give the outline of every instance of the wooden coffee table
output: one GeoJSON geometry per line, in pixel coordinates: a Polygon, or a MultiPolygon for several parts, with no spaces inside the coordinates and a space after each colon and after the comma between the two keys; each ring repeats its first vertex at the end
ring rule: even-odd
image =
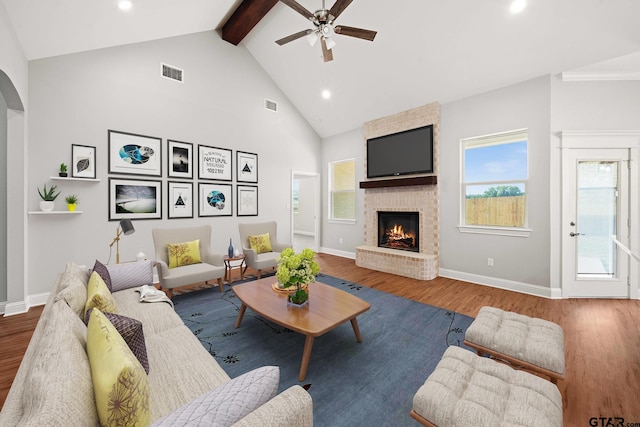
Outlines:
{"type": "Polygon", "coordinates": [[[306,336],[299,376],[299,381],[303,381],[306,375],[312,349],[315,337],[320,336],[333,329],[346,321],[350,321],[358,343],[363,342],[356,317],[370,308],[368,303],[346,292],[331,286],[318,282],[309,284],[309,291],[310,299],[308,304],[301,308],[288,306],[286,294],[277,292],[272,289],[272,284],[277,280],[273,277],[262,279],[234,286],[233,291],[242,303],[235,326],[239,328],[247,307],[263,317],[272,321],[277,324],[302,334],[306,336]]]}

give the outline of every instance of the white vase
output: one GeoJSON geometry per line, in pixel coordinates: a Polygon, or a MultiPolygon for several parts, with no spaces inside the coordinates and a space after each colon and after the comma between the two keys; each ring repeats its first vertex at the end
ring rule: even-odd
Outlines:
{"type": "Polygon", "coordinates": [[[53,211],[55,203],[54,201],[40,201],[39,207],[40,205],[40,210],[44,212],[49,212],[53,211]]]}

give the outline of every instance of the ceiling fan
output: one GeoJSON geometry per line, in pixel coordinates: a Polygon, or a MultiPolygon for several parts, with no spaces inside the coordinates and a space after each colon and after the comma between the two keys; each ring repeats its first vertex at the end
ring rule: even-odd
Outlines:
{"type": "Polygon", "coordinates": [[[282,45],[306,36],[308,42],[313,46],[319,38],[321,43],[324,63],[333,60],[333,56],[332,49],[336,44],[332,37],[336,34],[350,36],[366,40],[373,41],[377,33],[376,31],[340,25],[334,27],[334,22],[353,0],[337,0],[330,10],[325,9],[325,0],[322,0],[322,9],[316,10],[313,14],[295,0],[279,0],[283,3],[302,15],[307,19],[313,23],[316,28],[304,30],[275,41],[278,45],[282,45]]]}

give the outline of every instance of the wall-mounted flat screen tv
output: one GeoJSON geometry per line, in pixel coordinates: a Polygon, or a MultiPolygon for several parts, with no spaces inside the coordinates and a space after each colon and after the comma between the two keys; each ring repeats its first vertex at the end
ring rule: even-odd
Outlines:
{"type": "Polygon", "coordinates": [[[366,144],[367,154],[367,178],[386,177],[416,174],[433,173],[433,125],[422,127],[384,136],[368,139],[366,144]]]}

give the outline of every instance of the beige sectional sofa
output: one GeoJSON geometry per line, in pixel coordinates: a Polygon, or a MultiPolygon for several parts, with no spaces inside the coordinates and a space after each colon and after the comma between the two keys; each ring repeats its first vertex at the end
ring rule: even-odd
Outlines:
{"type": "MultiPolygon", "coordinates": [[[[30,425],[47,426],[84,426],[99,425],[88,356],[86,350],[87,328],[82,318],[87,292],[88,273],[73,263],[69,263],[63,273],[58,276],[0,414],[0,426],[30,425]]],[[[139,302],[139,295],[133,287],[112,293],[117,305],[119,314],[136,319],[142,323],[150,371],[147,378],[149,386],[151,421],[156,421],[207,392],[230,382],[230,378],[185,325],[167,302],[149,303],[139,302]]],[[[242,426],[311,426],[313,422],[312,400],[309,394],[299,386],[294,386],[282,392],[233,425],[242,426]]]]}

